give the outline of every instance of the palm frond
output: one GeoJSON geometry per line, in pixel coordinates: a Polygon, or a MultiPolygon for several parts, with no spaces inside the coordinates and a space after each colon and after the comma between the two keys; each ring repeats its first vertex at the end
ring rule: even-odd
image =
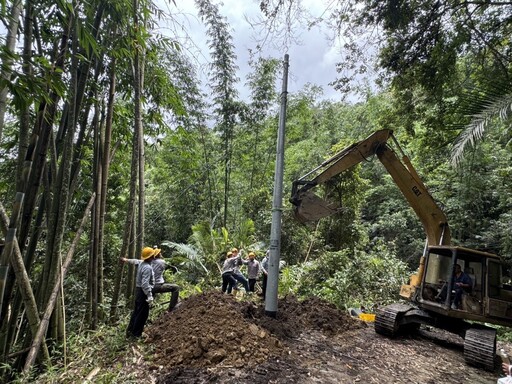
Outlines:
{"type": "Polygon", "coordinates": [[[216,234],[214,230],[212,230],[210,223],[205,221],[192,226],[192,234],[189,240],[196,248],[201,250],[204,255],[212,253],[215,248],[216,238],[216,234]]]}
{"type": "Polygon", "coordinates": [[[240,247],[245,248],[250,244],[254,242],[254,238],[255,228],[254,221],[250,219],[245,219],[247,220],[242,221],[238,227],[234,237],[235,237],[235,243],[240,247]]]}
{"type": "Polygon", "coordinates": [[[263,257],[265,252],[268,248],[268,246],[262,241],[256,241],[252,243],[245,245],[241,251],[242,255],[247,258],[248,253],[251,252],[255,252],[261,256],[259,257],[263,257]]]}
{"type": "Polygon", "coordinates": [[[229,244],[229,234],[228,230],[224,227],[222,227],[221,230],[221,235],[222,243],[225,244],[229,244]]]}
{"type": "Polygon", "coordinates": [[[496,99],[486,102],[481,112],[473,115],[470,123],[463,129],[454,145],[452,152],[451,161],[454,166],[458,166],[463,157],[465,152],[469,146],[474,147],[483,137],[487,128],[492,121],[497,118],[501,120],[506,120],[512,111],[512,93],[509,93],[496,99]]]}
{"type": "Polygon", "coordinates": [[[194,246],[187,244],[171,242],[172,241],[165,241],[161,244],[171,248],[175,249],[178,254],[186,256],[186,258],[195,264],[197,264],[207,273],[209,273],[208,269],[205,266],[202,260],[202,256],[194,246]]]}

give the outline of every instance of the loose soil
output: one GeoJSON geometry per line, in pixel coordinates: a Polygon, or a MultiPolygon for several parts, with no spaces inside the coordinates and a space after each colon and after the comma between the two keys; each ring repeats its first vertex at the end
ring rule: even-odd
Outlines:
{"type": "MultiPolygon", "coordinates": [[[[422,328],[417,334],[391,339],[375,333],[371,324],[352,317],[320,299],[299,301],[291,295],[279,300],[277,318],[266,317],[263,302],[256,298],[241,299],[213,291],[187,298],[173,313],[165,313],[146,328],[147,334],[143,342],[134,342],[124,358],[122,371],[135,382],[164,384],[195,383],[386,383],[448,384],[457,383],[494,384],[500,376],[499,360],[494,371],[490,372],[466,365],[463,356],[463,339],[434,329],[422,328]]],[[[498,347],[512,350],[512,346],[499,342],[498,347]]]]}

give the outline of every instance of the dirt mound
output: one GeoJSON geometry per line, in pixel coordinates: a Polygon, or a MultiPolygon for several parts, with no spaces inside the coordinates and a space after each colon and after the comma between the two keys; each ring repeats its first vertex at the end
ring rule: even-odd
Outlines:
{"type": "Polygon", "coordinates": [[[166,313],[148,330],[149,340],[156,348],[157,362],[169,368],[181,365],[196,367],[208,366],[221,364],[238,367],[244,366],[247,361],[256,364],[266,360],[268,356],[280,354],[282,347],[280,341],[255,324],[247,322],[242,313],[243,305],[230,296],[224,295],[214,291],[203,294],[193,296],[183,301],[178,309],[172,313],[166,313]]]}
{"type": "Polygon", "coordinates": [[[280,339],[298,337],[302,332],[310,330],[317,330],[328,335],[332,335],[363,326],[361,322],[356,321],[344,312],[339,310],[335,306],[315,297],[300,301],[294,296],[289,295],[279,300],[276,320],[265,315],[264,304],[256,304],[253,302],[248,303],[244,309],[244,314],[246,318],[267,330],[280,339]]]}
{"type": "MultiPolygon", "coordinates": [[[[264,303],[257,300],[238,300],[231,296],[213,291],[187,298],[175,312],[163,315],[146,328],[149,337],[145,341],[144,356],[137,343],[132,343],[126,353],[122,371],[118,375],[131,382],[154,384],[197,384],[201,383],[242,384],[303,384],[318,383],[327,384],[350,383],[456,384],[463,383],[494,384],[501,373],[499,359],[492,373],[465,364],[463,352],[463,340],[457,336],[426,327],[413,334],[393,339],[376,334],[372,325],[350,317],[344,312],[317,298],[300,301],[293,296],[279,298],[277,318],[265,316],[264,303]],[[154,352],[151,357],[145,353],[149,350],[154,352]]],[[[499,342],[498,347],[512,350],[512,345],[499,342]]]]}
{"type": "Polygon", "coordinates": [[[276,319],[265,315],[264,303],[255,300],[249,301],[240,301],[229,295],[224,295],[217,291],[211,291],[183,300],[179,308],[173,312],[165,314],[147,328],[149,338],[147,342],[152,344],[155,352],[153,361],[168,371],[174,369],[165,382],[177,381],[179,377],[183,378],[190,374],[195,375],[195,368],[208,367],[250,367],[270,362],[288,353],[283,343],[286,339],[298,337],[303,331],[314,330],[331,335],[362,326],[360,321],[355,320],[342,311],[319,299],[310,299],[302,302],[291,296],[280,299],[276,319]]]}

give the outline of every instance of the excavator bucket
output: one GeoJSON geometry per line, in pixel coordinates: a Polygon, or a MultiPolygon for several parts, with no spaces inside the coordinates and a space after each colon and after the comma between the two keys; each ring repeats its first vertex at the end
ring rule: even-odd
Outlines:
{"type": "Polygon", "coordinates": [[[321,218],[332,215],[339,212],[341,209],[338,204],[326,201],[317,196],[312,192],[308,191],[300,195],[301,196],[299,204],[295,206],[294,212],[296,219],[302,222],[315,221],[321,218]]]}

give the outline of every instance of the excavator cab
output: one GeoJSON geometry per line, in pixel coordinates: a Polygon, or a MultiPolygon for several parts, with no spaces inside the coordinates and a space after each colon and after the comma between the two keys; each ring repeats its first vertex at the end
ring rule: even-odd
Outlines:
{"type": "Polygon", "coordinates": [[[432,306],[437,307],[443,310],[459,310],[466,311],[477,314],[482,314],[482,290],[483,272],[485,269],[485,258],[475,255],[470,251],[462,252],[460,248],[454,247],[430,247],[427,256],[424,277],[420,294],[417,300],[419,304],[423,304],[428,307],[432,306]],[[462,274],[466,275],[465,280],[470,283],[463,288],[456,287],[455,276],[456,265],[458,266],[462,274]],[[455,299],[456,295],[460,295],[459,299],[457,305],[455,305],[455,299]]]}
{"type": "Polygon", "coordinates": [[[464,339],[464,358],[467,363],[490,370],[494,370],[494,357],[496,353],[496,329],[488,324],[512,327],[512,286],[499,257],[494,254],[456,246],[441,245],[427,247],[424,255],[421,259],[419,271],[411,277],[409,285],[403,285],[399,294],[412,304],[392,304],[383,308],[376,316],[375,329],[378,333],[391,336],[410,329],[415,329],[422,324],[444,329],[458,335],[464,339]],[[461,270],[469,279],[463,290],[457,287],[454,273],[457,265],[461,270]]]}
{"type": "Polygon", "coordinates": [[[504,271],[500,259],[497,255],[461,247],[447,246],[431,246],[428,250],[420,289],[416,299],[417,304],[421,307],[436,312],[470,320],[485,322],[510,326],[512,315],[512,287],[504,275],[504,271]],[[460,266],[462,273],[469,277],[470,285],[462,289],[456,286],[454,272],[456,265],[460,266]],[[454,301],[457,294],[461,295],[458,305],[454,305],[454,301]]]}

